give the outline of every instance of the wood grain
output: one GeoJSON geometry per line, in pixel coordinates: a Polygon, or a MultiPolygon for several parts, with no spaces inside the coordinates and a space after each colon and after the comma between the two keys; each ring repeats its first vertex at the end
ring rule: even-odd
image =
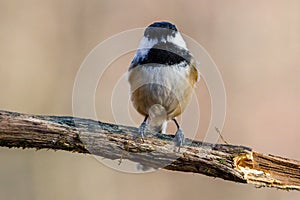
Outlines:
{"type": "Polygon", "coordinates": [[[0,111],[0,146],[5,147],[63,150],[80,153],[92,154],[109,159],[121,161],[125,159],[139,163],[143,166],[154,168],[161,168],[169,170],[202,174],[227,180],[242,183],[249,183],[254,184],[258,187],[270,187],[288,190],[300,190],[300,162],[295,160],[272,155],[268,155],[256,152],[248,147],[236,145],[222,144],[213,144],[187,139],[185,144],[179,153],[173,151],[173,135],[166,135],[155,133],[147,133],[144,143],[136,141],[134,137],[137,133],[137,128],[120,125],[105,123],[88,119],[77,118],[68,116],[51,116],[31,115],[5,111],[0,111]]]}

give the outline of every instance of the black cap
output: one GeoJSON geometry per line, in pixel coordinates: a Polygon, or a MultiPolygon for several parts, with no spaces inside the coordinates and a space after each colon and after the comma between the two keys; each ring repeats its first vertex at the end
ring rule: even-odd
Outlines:
{"type": "Polygon", "coordinates": [[[175,25],[171,23],[167,22],[155,22],[153,23],[147,27],[151,27],[164,28],[172,30],[177,31],[177,29],[175,25]]]}
{"type": "Polygon", "coordinates": [[[162,37],[166,38],[168,36],[175,36],[177,29],[175,25],[171,23],[167,22],[155,22],[153,23],[147,27],[144,33],[144,37],[145,36],[149,38],[162,38],[162,37]]]}

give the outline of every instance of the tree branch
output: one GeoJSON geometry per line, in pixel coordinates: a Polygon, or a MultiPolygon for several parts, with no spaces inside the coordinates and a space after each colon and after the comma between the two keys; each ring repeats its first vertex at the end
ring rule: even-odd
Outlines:
{"type": "Polygon", "coordinates": [[[135,141],[134,136],[137,132],[136,128],[99,122],[93,120],[70,117],[29,115],[5,111],[0,111],[0,146],[7,147],[46,149],[62,150],[74,152],[92,154],[114,160],[119,160],[126,159],[140,163],[144,166],[155,168],[163,168],[169,170],[197,173],[242,183],[252,183],[259,187],[271,187],[288,190],[300,190],[300,162],[298,161],[271,155],[267,155],[260,153],[254,151],[250,148],[242,146],[223,144],[211,144],[187,139],[186,144],[181,148],[181,152],[173,152],[173,144],[172,140],[174,136],[155,133],[147,133],[144,143],[135,141]]]}

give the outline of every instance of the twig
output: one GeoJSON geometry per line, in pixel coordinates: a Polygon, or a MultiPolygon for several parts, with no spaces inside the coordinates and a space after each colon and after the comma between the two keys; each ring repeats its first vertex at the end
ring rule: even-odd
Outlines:
{"type": "Polygon", "coordinates": [[[148,133],[144,143],[137,143],[134,139],[134,134],[137,134],[137,129],[132,127],[110,124],[87,119],[77,118],[66,116],[48,116],[30,115],[4,111],[0,111],[0,146],[7,147],[46,149],[61,150],[82,153],[92,154],[109,159],[116,160],[125,159],[140,163],[141,165],[154,168],[163,168],[169,170],[197,173],[220,178],[241,183],[252,183],[259,187],[271,187],[288,190],[300,190],[300,162],[298,161],[271,155],[267,155],[260,153],[254,151],[250,148],[242,146],[225,144],[211,144],[187,139],[185,144],[181,149],[180,153],[173,152],[173,135],[166,135],[155,133],[148,133]]]}
{"type": "Polygon", "coordinates": [[[229,144],[224,138],[221,133],[219,129],[220,128],[215,127],[216,132],[217,132],[221,139],[221,141],[225,143],[225,144],[229,144]]]}

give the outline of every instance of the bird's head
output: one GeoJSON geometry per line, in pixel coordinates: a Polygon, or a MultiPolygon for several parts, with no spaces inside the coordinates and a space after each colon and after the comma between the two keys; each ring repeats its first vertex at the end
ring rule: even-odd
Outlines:
{"type": "MultiPolygon", "coordinates": [[[[178,49],[182,49],[183,53],[187,51],[187,47],[185,42],[183,38],[178,30],[175,25],[169,22],[154,22],[145,29],[143,38],[141,40],[138,49],[134,58],[131,64],[131,68],[135,66],[145,59],[148,60],[149,55],[148,54],[151,48],[155,48],[159,50],[155,51],[151,52],[160,53],[159,49],[167,51],[170,51],[178,49]]],[[[149,60],[153,61],[155,60],[151,59],[149,60]]],[[[172,52],[175,53],[177,52],[172,52]]]]}
{"type": "Polygon", "coordinates": [[[144,36],[140,44],[141,49],[145,46],[146,48],[149,46],[154,45],[158,43],[172,43],[182,48],[186,49],[186,44],[176,26],[172,23],[163,21],[164,22],[155,22],[149,25],[144,32],[144,36]]]}

